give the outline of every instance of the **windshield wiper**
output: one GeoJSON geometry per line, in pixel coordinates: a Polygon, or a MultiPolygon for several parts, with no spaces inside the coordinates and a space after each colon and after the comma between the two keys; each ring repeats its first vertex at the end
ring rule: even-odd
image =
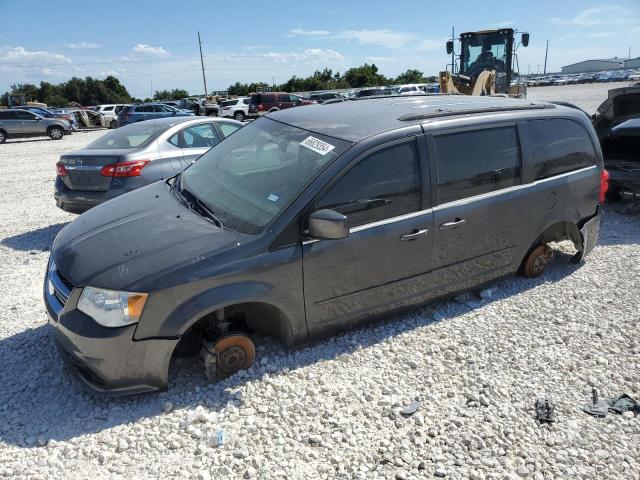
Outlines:
{"type": "MultiPolygon", "coordinates": [[[[174,191],[178,197],[186,203],[189,209],[194,211],[205,217],[210,219],[222,229],[225,229],[221,221],[209,207],[191,192],[183,188],[174,188],[174,191]]],[[[179,177],[177,177],[174,186],[179,181],[179,177]]]]}
{"type": "Polygon", "coordinates": [[[207,206],[199,199],[192,194],[191,194],[193,197],[196,203],[200,208],[201,212],[203,213],[216,223],[217,223],[220,228],[220,229],[224,229],[222,222],[219,219],[209,207],[207,206]]]}

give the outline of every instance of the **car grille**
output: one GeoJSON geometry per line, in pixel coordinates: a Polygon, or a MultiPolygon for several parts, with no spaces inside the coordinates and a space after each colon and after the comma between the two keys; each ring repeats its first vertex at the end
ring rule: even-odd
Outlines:
{"type": "Polygon", "coordinates": [[[72,290],[73,290],[73,285],[56,270],[51,270],[49,273],[49,279],[53,288],[53,293],[56,298],[63,307],[68,300],[72,290]]]}

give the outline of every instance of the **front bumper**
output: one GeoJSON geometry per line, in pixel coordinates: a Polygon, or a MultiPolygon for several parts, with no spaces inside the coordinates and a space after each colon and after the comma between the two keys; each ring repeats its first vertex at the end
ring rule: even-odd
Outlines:
{"type": "Polygon", "coordinates": [[[76,308],[82,288],[69,289],[55,272],[48,272],[44,284],[44,301],[48,312],[53,338],[63,360],[83,386],[92,393],[104,395],[128,395],[166,389],[168,380],[168,370],[170,359],[179,339],[163,339],[133,340],[136,324],[118,328],[110,328],[102,326],[76,308]]]}

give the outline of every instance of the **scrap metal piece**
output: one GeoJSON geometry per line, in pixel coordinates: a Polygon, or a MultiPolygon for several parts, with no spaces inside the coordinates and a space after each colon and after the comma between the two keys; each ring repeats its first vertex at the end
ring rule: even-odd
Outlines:
{"type": "Polygon", "coordinates": [[[556,421],[556,417],[554,413],[555,408],[553,402],[549,399],[541,397],[537,399],[535,404],[536,416],[537,420],[541,423],[552,423],[556,421]]]}

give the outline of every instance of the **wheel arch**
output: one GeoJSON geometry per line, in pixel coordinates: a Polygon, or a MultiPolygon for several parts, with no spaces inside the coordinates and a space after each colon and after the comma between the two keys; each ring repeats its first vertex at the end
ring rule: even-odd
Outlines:
{"type": "MultiPolygon", "coordinates": [[[[192,297],[175,308],[158,326],[153,328],[156,332],[142,331],[138,330],[135,335],[136,339],[152,337],[181,337],[194,328],[198,323],[211,321],[222,312],[222,318],[228,318],[239,315],[244,315],[248,329],[274,336],[288,347],[299,341],[294,330],[290,316],[286,313],[286,308],[270,295],[272,291],[271,285],[261,282],[242,282],[235,284],[221,286],[204,291],[192,297]]],[[[141,324],[146,322],[141,318],[141,324]]]]}
{"type": "Polygon", "coordinates": [[[566,240],[571,240],[577,250],[581,250],[583,242],[579,227],[577,221],[566,220],[558,220],[550,222],[539,228],[539,233],[528,243],[523,245],[526,249],[520,252],[519,259],[520,259],[519,268],[521,268],[528,254],[539,245],[546,244],[552,242],[566,240]]]}

